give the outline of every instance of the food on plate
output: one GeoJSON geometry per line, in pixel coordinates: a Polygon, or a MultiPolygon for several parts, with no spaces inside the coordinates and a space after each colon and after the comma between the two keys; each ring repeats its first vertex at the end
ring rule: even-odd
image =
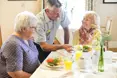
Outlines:
{"type": "Polygon", "coordinates": [[[89,45],[84,45],[83,48],[83,52],[88,52],[92,50],[92,47],[89,45]]]}
{"type": "Polygon", "coordinates": [[[48,58],[46,61],[49,66],[57,66],[62,64],[62,59],[60,58],[48,58]]]}
{"type": "Polygon", "coordinates": [[[74,45],[74,50],[77,51],[79,51],[88,52],[92,50],[92,47],[89,45],[76,45],[75,47],[74,45]]]}
{"type": "Polygon", "coordinates": [[[74,50],[78,51],[76,50],[82,50],[83,48],[83,46],[81,45],[76,45],[75,47],[74,45],[74,50]]]}

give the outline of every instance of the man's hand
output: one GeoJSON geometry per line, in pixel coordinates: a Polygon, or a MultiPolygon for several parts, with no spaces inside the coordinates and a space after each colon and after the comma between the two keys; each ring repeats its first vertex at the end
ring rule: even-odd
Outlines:
{"type": "Polygon", "coordinates": [[[64,49],[68,52],[74,51],[73,50],[72,46],[68,44],[64,44],[63,46],[62,44],[63,49],[64,49]]]}
{"type": "Polygon", "coordinates": [[[45,42],[40,42],[40,45],[43,50],[48,52],[49,51],[55,51],[60,49],[64,49],[68,51],[69,52],[73,51],[72,46],[68,44],[58,45],[51,45],[45,42]]]}

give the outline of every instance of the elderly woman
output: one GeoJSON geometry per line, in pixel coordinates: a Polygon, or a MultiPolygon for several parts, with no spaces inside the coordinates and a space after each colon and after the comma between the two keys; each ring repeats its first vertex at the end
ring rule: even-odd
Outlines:
{"type": "Polygon", "coordinates": [[[88,11],[84,16],[83,20],[82,21],[82,27],[81,25],[80,29],[76,30],[73,35],[73,45],[79,45],[77,44],[84,45],[93,45],[94,42],[96,46],[99,45],[99,42],[101,38],[100,25],[99,26],[100,22],[100,17],[93,11],[88,11]]]}
{"type": "Polygon", "coordinates": [[[26,12],[22,12],[17,15],[15,19],[14,30],[15,31],[6,41],[3,45],[1,49],[0,56],[0,78],[29,78],[31,75],[36,69],[39,65],[38,54],[38,52],[36,48],[31,39],[33,33],[35,29],[35,27],[37,24],[37,18],[32,13],[25,11],[26,12]]]}

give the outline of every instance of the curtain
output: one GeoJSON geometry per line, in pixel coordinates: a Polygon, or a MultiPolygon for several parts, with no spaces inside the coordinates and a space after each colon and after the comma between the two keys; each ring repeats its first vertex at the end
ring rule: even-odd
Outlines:
{"type": "Polygon", "coordinates": [[[86,11],[92,11],[93,10],[94,0],[85,0],[86,6],[85,5],[86,11]]]}

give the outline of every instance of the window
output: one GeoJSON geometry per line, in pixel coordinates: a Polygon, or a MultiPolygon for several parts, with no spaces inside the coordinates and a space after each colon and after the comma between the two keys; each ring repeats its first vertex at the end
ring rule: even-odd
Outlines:
{"type": "Polygon", "coordinates": [[[71,21],[71,23],[69,27],[72,29],[76,29],[80,28],[82,20],[83,15],[85,11],[85,0],[60,0],[63,5],[62,8],[63,8],[68,12],[68,16],[71,21]]]}

